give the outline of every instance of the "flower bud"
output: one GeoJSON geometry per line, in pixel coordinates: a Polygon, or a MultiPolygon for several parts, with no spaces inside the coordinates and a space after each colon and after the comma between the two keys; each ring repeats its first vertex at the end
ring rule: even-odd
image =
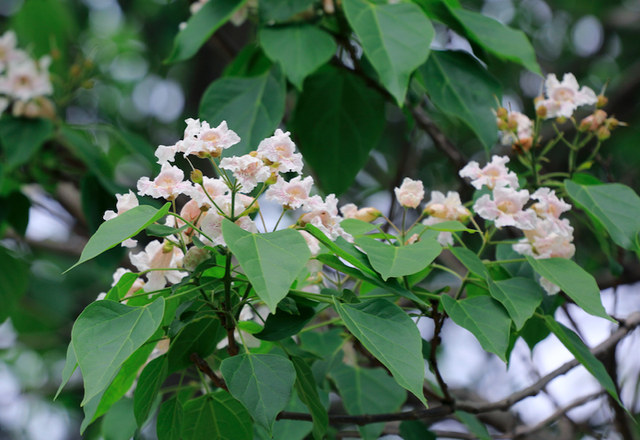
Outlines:
{"type": "Polygon", "coordinates": [[[538,116],[542,118],[545,118],[547,114],[547,110],[546,106],[542,105],[540,105],[536,110],[537,117],[538,116]]]}
{"type": "Polygon", "coordinates": [[[418,234],[416,233],[417,234],[413,234],[407,241],[406,239],[405,245],[410,245],[420,240],[420,238],[418,234]]]}
{"type": "Polygon", "coordinates": [[[382,213],[378,209],[371,207],[367,207],[361,209],[356,212],[355,218],[368,223],[382,216],[382,213]]]}
{"type": "Polygon", "coordinates": [[[615,117],[611,117],[611,118],[605,120],[605,126],[610,130],[612,130],[616,128],[620,125],[620,123],[615,117]]]}
{"type": "Polygon", "coordinates": [[[163,243],[162,248],[162,253],[169,253],[173,251],[173,247],[174,247],[173,243],[167,240],[166,239],[163,243]]]}
{"type": "Polygon", "coordinates": [[[447,207],[443,204],[439,203],[431,203],[426,206],[423,212],[423,214],[438,218],[444,219],[447,217],[448,211],[447,207]]]}
{"type": "Polygon", "coordinates": [[[245,215],[248,215],[258,211],[260,208],[259,204],[257,200],[256,199],[254,203],[249,206],[248,209],[246,209],[245,215]]]}
{"type": "Polygon", "coordinates": [[[601,108],[605,106],[608,102],[608,98],[601,94],[597,96],[597,100],[596,105],[597,108],[601,108]]]}
{"type": "Polygon", "coordinates": [[[567,118],[563,116],[561,116],[556,118],[556,122],[559,124],[564,124],[567,120],[567,118]]]}
{"type": "Polygon", "coordinates": [[[517,130],[518,126],[518,121],[514,118],[509,118],[508,123],[508,128],[512,131],[513,131],[517,130]]]}
{"type": "Polygon", "coordinates": [[[532,137],[525,137],[520,139],[517,143],[521,146],[523,150],[527,152],[531,149],[533,142],[533,141],[532,137]]]}
{"type": "Polygon", "coordinates": [[[607,127],[603,126],[599,128],[596,133],[597,138],[601,141],[608,139],[610,136],[610,131],[607,127]]]}
{"type": "Polygon", "coordinates": [[[248,153],[249,155],[249,156],[253,157],[257,157],[258,153],[257,151],[252,151],[248,153]]]}
{"type": "Polygon", "coordinates": [[[278,179],[278,174],[279,173],[275,172],[271,174],[271,175],[265,182],[266,185],[271,185],[276,183],[278,179]]]}
{"type": "Polygon", "coordinates": [[[507,122],[505,120],[497,118],[497,126],[499,130],[504,131],[505,131],[509,130],[509,126],[507,122]]]}
{"type": "Polygon", "coordinates": [[[502,107],[500,107],[496,112],[497,119],[498,118],[504,120],[506,120],[508,116],[508,112],[506,108],[502,107]]]}
{"type": "Polygon", "coordinates": [[[590,129],[594,121],[594,117],[595,116],[591,115],[582,120],[579,125],[578,129],[580,132],[584,132],[590,129]]]}
{"type": "Polygon", "coordinates": [[[194,169],[191,173],[190,177],[192,182],[196,184],[202,184],[203,182],[203,172],[198,169],[194,169]]]}
{"type": "Polygon", "coordinates": [[[70,71],[70,76],[72,77],[76,77],[80,76],[81,72],[81,68],[79,65],[75,64],[71,66],[70,71]]]}

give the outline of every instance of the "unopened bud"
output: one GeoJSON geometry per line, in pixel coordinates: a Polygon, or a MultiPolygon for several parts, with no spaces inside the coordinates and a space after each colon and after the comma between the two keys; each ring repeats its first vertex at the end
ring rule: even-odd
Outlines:
{"type": "Polygon", "coordinates": [[[525,138],[520,138],[518,143],[519,143],[523,150],[527,152],[531,149],[533,142],[533,141],[532,137],[523,137],[525,138]]]}
{"type": "Polygon", "coordinates": [[[610,118],[605,120],[605,126],[610,130],[612,130],[616,128],[620,125],[620,123],[616,118],[612,117],[610,118]]]}
{"type": "Polygon", "coordinates": [[[60,59],[61,55],[61,52],[57,49],[53,49],[52,51],[51,49],[50,55],[53,60],[57,60],[60,59]]]}
{"type": "Polygon", "coordinates": [[[203,182],[203,173],[199,169],[195,169],[191,172],[190,177],[192,182],[196,184],[202,184],[203,182]]]}
{"type": "Polygon", "coordinates": [[[204,159],[205,159],[209,157],[217,157],[220,155],[216,156],[212,155],[205,151],[200,151],[196,154],[199,158],[204,159]]]}
{"type": "Polygon", "coordinates": [[[447,207],[443,204],[439,203],[430,203],[424,209],[423,213],[433,217],[444,219],[447,217],[448,211],[447,207]]]}
{"type": "Polygon", "coordinates": [[[278,179],[278,174],[279,173],[275,172],[271,174],[271,175],[265,182],[266,185],[271,185],[276,183],[278,179]]]}
{"type": "Polygon", "coordinates": [[[514,118],[510,118],[508,121],[508,128],[512,131],[513,131],[517,130],[518,126],[518,123],[516,119],[514,118]]]}
{"type": "Polygon", "coordinates": [[[563,116],[561,116],[556,118],[556,122],[559,124],[564,124],[567,120],[567,118],[563,116]]]}
{"type": "Polygon", "coordinates": [[[535,98],[534,99],[534,104],[538,104],[540,102],[544,100],[544,96],[540,95],[535,98]]]}
{"type": "Polygon", "coordinates": [[[248,153],[249,155],[249,156],[253,157],[257,157],[258,153],[257,151],[252,151],[248,153]]]}
{"type": "Polygon", "coordinates": [[[594,117],[595,116],[591,115],[582,120],[579,125],[578,130],[582,132],[589,130],[592,125],[594,121],[594,117]]]}
{"type": "Polygon", "coordinates": [[[467,208],[463,207],[459,207],[458,210],[458,215],[456,219],[457,220],[463,223],[467,221],[471,215],[470,211],[467,208]]]}
{"type": "Polygon", "coordinates": [[[610,136],[610,131],[607,127],[603,126],[599,128],[596,133],[597,138],[601,141],[608,139],[610,136]]]}
{"type": "Polygon", "coordinates": [[[75,64],[73,65],[72,65],[70,69],[70,73],[71,77],[77,77],[80,75],[81,71],[81,69],[79,65],[75,64]]]}
{"type": "Polygon", "coordinates": [[[162,253],[169,253],[173,251],[173,247],[174,247],[173,243],[167,240],[166,239],[163,243],[162,248],[162,253]]]}
{"type": "Polygon", "coordinates": [[[502,107],[500,107],[496,112],[496,116],[500,119],[506,120],[508,116],[508,112],[506,108],[502,107]]]}
{"type": "Polygon", "coordinates": [[[597,96],[597,100],[596,105],[597,108],[601,108],[605,106],[608,102],[608,98],[601,94],[597,96]]]}
{"type": "Polygon", "coordinates": [[[509,125],[508,124],[505,120],[498,118],[497,121],[497,125],[498,129],[502,131],[506,131],[509,129],[509,125]]]}
{"type": "Polygon", "coordinates": [[[378,209],[371,207],[365,207],[358,210],[355,216],[356,219],[369,223],[382,216],[382,213],[378,209]]]}
{"type": "Polygon", "coordinates": [[[536,112],[537,116],[542,117],[540,118],[545,118],[547,114],[547,110],[546,106],[542,105],[541,104],[538,108],[537,106],[536,112]]]}

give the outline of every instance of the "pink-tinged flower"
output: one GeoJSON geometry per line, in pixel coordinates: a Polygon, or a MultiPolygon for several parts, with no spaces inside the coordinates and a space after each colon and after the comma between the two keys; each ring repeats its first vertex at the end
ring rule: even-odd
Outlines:
{"type": "Polygon", "coordinates": [[[554,295],[558,293],[561,290],[560,287],[551,282],[542,276],[539,280],[539,283],[544,290],[550,295],[554,295]]]}
{"type": "Polygon", "coordinates": [[[299,176],[293,178],[288,182],[279,176],[277,182],[268,188],[265,194],[266,200],[275,201],[287,209],[298,209],[306,202],[314,182],[312,177],[310,176],[303,179],[299,176]]]}
{"type": "MultiPolygon", "coordinates": [[[[130,190],[128,194],[116,194],[117,202],[116,206],[117,212],[112,211],[114,210],[108,210],[104,213],[103,218],[106,221],[110,220],[127,211],[135,207],[139,206],[138,200],[135,194],[130,190]]],[[[131,238],[122,242],[121,246],[125,247],[130,248],[137,246],[137,241],[131,238]]]]}
{"type": "MultiPolygon", "coordinates": [[[[227,246],[222,233],[222,223],[225,217],[219,214],[214,209],[208,211],[201,223],[201,229],[211,240],[206,237],[201,237],[201,240],[205,243],[214,246],[218,245],[227,246]]],[[[254,221],[248,216],[243,216],[236,220],[235,224],[245,230],[252,233],[258,233],[257,227],[254,221]]]]}
{"type": "Polygon", "coordinates": [[[524,231],[525,236],[520,243],[513,245],[513,250],[521,254],[531,256],[537,259],[556,258],[571,258],[575,253],[575,247],[572,243],[573,239],[573,228],[569,225],[569,221],[565,219],[559,220],[554,218],[548,219],[541,219],[537,218],[535,228],[524,231]],[[563,223],[563,227],[559,228],[557,223],[563,223]]]}
{"type": "Polygon", "coordinates": [[[355,219],[367,222],[369,223],[382,216],[382,213],[378,209],[371,207],[366,207],[358,209],[356,205],[352,203],[340,207],[340,212],[345,219],[355,219]]]}
{"type": "Polygon", "coordinates": [[[465,167],[460,170],[459,175],[462,177],[469,177],[471,180],[471,185],[480,190],[484,184],[490,189],[508,186],[515,189],[519,187],[517,175],[509,170],[505,165],[510,161],[506,155],[502,157],[494,155],[491,162],[481,169],[478,163],[474,161],[469,162],[465,167]]]}
{"type": "Polygon", "coordinates": [[[537,216],[532,209],[522,210],[529,199],[529,194],[527,190],[516,191],[510,188],[498,187],[493,190],[493,200],[487,193],[477,200],[474,206],[474,211],[481,217],[487,220],[495,221],[495,226],[500,228],[506,226],[513,226],[525,230],[535,229],[537,216]]]}
{"type": "MultiPolygon", "coordinates": [[[[124,298],[132,295],[145,286],[145,282],[142,278],[138,277],[131,287],[125,295],[124,298]]],[[[119,282],[123,275],[127,273],[131,273],[130,269],[122,268],[123,267],[116,269],[113,275],[113,281],[110,287],[113,287],[119,282]]]]}
{"type": "Polygon", "coordinates": [[[51,57],[45,56],[38,62],[29,58],[9,63],[6,72],[5,76],[0,77],[0,92],[9,96],[16,100],[28,101],[41,96],[51,95],[54,91],[50,81],[48,69],[51,62],[51,57]]]}
{"type": "Polygon", "coordinates": [[[591,105],[597,103],[597,97],[594,91],[588,87],[584,86],[581,89],[575,77],[572,73],[568,73],[563,76],[562,82],[559,82],[555,74],[549,74],[545,82],[545,90],[547,99],[536,101],[536,110],[542,107],[546,108],[545,118],[564,117],[569,118],[577,108],[583,105],[591,105]]]}
{"type": "Polygon", "coordinates": [[[299,230],[299,231],[305,240],[308,246],[311,253],[312,257],[316,257],[320,252],[321,251],[320,244],[319,240],[318,240],[309,233],[308,232],[303,230],[299,230]]]}
{"type": "Polygon", "coordinates": [[[183,264],[185,268],[192,271],[195,270],[198,265],[208,260],[211,256],[210,252],[205,249],[200,249],[194,246],[187,251],[183,260],[183,264]]]}
{"type": "Polygon", "coordinates": [[[158,159],[157,163],[161,165],[168,162],[175,162],[175,154],[178,152],[184,152],[183,147],[184,146],[182,142],[179,142],[174,145],[170,146],[166,146],[162,145],[158,146],[154,154],[158,159]]]}
{"type": "Polygon", "coordinates": [[[432,217],[447,221],[457,220],[462,221],[466,220],[470,214],[469,210],[462,205],[458,192],[453,191],[449,191],[446,197],[442,192],[436,191],[431,191],[431,200],[425,207],[424,212],[432,217]]]}
{"type": "Polygon", "coordinates": [[[160,174],[152,181],[146,176],[140,178],[137,184],[138,194],[143,196],[148,195],[155,198],[163,198],[170,201],[175,199],[178,195],[189,192],[192,187],[191,182],[184,182],[184,173],[180,168],[163,163],[160,174]]]}
{"type": "MultiPolygon", "coordinates": [[[[442,246],[453,246],[454,242],[453,236],[451,232],[443,231],[438,234],[437,239],[438,243],[442,246]]],[[[426,219],[422,222],[423,225],[430,226],[447,221],[447,219],[439,218],[431,216],[426,219]]]]}
{"type": "Polygon", "coordinates": [[[340,212],[345,219],[355,219],[358,211],[358,206],[352,203],[349,203],[340,208],[340,212]]]}
{"type": "Polygon", "coordinates": [[[417,208],[424,197],[424,192],[423,183],[420,181],[413,180],[409,178],[404,178],[401,186],[394,189],[396,197],[401,206],[408,208],[417,208]]]}
{"type": "Polygon", "coordinates": [[[4,71],[8,64],[15,62],[19,62],[28,59],[27,53],[21,50],[16,48],[17,42],[16,34],[12,31],[8,31],[0,37],[0,72],[4,71]]]}
{"type": "Polygon", "coordinates": [[[198,184],[194,184],[185,194],[192,198],[197,203],[198,207],[213,207],[211,200],[219,196],[226,195],[229,191],[227,184],[221,179],[216,179],[203,176],[203,180],[202,185],[198,184]]]}
{"type": "Polygon", "coordinates": [[[531,199],[539,201],[533,205],[532,208],[541,218],[552,218],[559,219],[561,214],[570,210],[572,206],[556,196],[555,191],[545,187],[540,188],[531,195],[531,199]]]}
{"type": "Polygon", "coordinates": [[[210,155],[213,157],[219,157],[224,149],[226,149],[240,142],[240,137],[233,131],[228,129],[226,121],[222,121],[218,127],[214,128],[210,127],[206,121],[198,121],[190,118],[186,120],[187,126],[184,135],[184,140],[178,143],[178,151],[183,151],[185,155],[196,155],[203,157],[210,155]]]}
{"type": "Polygon", "coordinates": [[[519,112],[509,112],[507,118],[508,129],[501,131],[502,135],[502,144],[511,145],[515,143],[518,143],[522,145],[531,145],[533,140],[533,121],[523,114],[519,112]]]}
{"type": "Polygon", "coordinates": [[[257,154],[260,159],[265,159],[274,166],[276,172],[287,172],[291,171],[301,173],[303,166],[302,155],[295,152],[296,147],[291,139],[289,132],[283,132],[279,129],[276,129],[274,136],[268,138],[261,141],[257,149],[257,154]]]}
{"type": "MultiPolygon", "coordinates": [[[[144,251],[130,256],[131,262],[138,270],[142,271],[152,269],[174,269],[182,266],[183,252],[177,247],[173,247],[167,252],[161,241],[152,241],[146,246],[144,251]]],[[[153,270],[146,274],[148,282],[144,285],[144,290],[148,292],[163,289],[169,283],[178,283],[188,273],[176,270],[153,270]]]]}
{"type": "Polygon", "coordinates": [[[312,211],[300,217],[299,224],[303,226],[307,224],[311,224],[321,230],[327,237],[333,241],[341,236],[347,241],[352,242],[353,238],[350,234],[346,233],[340,225],[342,219],[338,214],[337,205],[338,201],[334,194],[329,194],[324,201],[318,196],[310,197],[302,208],[308,211],[312,211]]]}
{"type": "Polygon", "coordinates": [[[268,167],[264,165],[263,161],[255,157],[248,155],[238,157],[236,156],[229,158],[223,158],[220,162],[220,168],[226,169],[232,171],[237,181],[241,186],[241,192],[247,193],[252,191],[259,183],[264,182],[271,176],[272,170],[268,167]]]}

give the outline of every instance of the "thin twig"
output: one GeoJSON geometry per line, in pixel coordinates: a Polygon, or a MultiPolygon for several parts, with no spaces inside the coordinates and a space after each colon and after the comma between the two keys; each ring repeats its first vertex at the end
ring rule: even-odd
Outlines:
{"type": "Polygon", "coordinates": [[[197,367],[199,370],[210,378],[216,387],[223,389],[226,391],[229,391],[223,379],[217,376],[205,360],[201,358],[199,354],[195,352],[191,354],[190,359],[197,367]]]}

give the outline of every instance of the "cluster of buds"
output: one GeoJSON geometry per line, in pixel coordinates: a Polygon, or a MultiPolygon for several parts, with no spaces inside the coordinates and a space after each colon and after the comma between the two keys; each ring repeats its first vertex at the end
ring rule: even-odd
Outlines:
{"type": "Polygon", "coordinates": [[[603,141],[609,138],[612,130],[623,124],[614,117],[613,116],[609,117],[605,111],[601,109],[597,109],[593,114],[586,117],[579,123],[579,130],[583,132],[593,132],[599,140],[603,141]]]}
{"type": "Polygon", "coordinates": [[[502,143],[506,145],[512,145],[515,151],[520,152],[525,151],[529,151],[534,142],[533,135],[533,122],[525,115],[519,112],[509,111],[505,108],[501,107],[496,111],[497,125],[502,135],[502,143]]]}
{"type": "Polygon", "coordinates": [[[53,119],[55,115],[55,110],[52,102],[45,96],[50,96],[53,92],[48,70],[51,63],[51,57],[45,56],[38,60],[31,58],[27,52],[16,47],[17,39],[14,31],[7,31],[0,39],[0,113],[12,106],[12,114],[17,117],[27,117],[31,118],[42,117],[53,119]]]}

